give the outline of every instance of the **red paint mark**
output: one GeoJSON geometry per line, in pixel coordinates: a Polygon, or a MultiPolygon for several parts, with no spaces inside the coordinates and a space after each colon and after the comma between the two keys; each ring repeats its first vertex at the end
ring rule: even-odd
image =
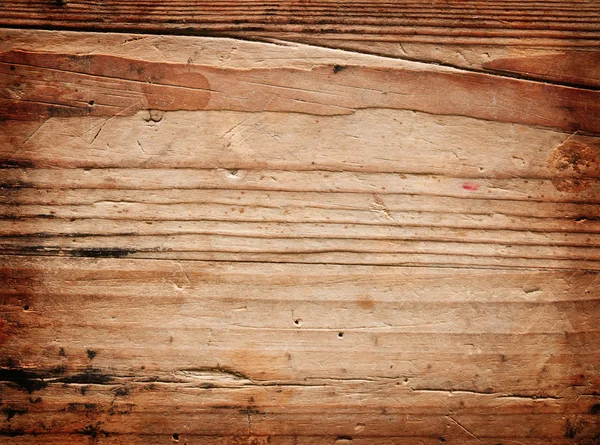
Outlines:
{"type": "Polygon", "coordinates": [[[479,187],[479,184],[471,182],[465,182],[464,184],[463,182],[462,188],[469,191],[477,191],[479,187]]]}

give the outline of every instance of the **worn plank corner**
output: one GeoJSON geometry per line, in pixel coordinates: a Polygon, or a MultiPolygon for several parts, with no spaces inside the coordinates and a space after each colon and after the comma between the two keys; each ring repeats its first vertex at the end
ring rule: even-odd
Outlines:
{"type": "Polygon", "coordinates": [[[66,444],[295,445],[600,445],[600,0],[432,0],[180,1],[0,0],[0,445],[66,444]]]}

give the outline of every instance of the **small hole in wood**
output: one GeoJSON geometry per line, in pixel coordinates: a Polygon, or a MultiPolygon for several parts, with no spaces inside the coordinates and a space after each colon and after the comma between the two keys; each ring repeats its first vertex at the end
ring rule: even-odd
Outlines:
{"type": "Polygon", "coordinates": [[[16,67],[11,65],[10,68],[11,71],[15,71],[16,68],[14,68],[16,67]]]}
{"type": "Polygon", "coordinates": [[[343,332],[339,332],[338,334],[338,338],[342,339],[344,337],[344,333],[343,332]]]}
{"type": "Polygon", "coordinates": [[[297,326],[301,326],[302,322],[302,320],[300,319],[296,319],[295,318],[294,323],[297,326]]]}
{"type": "Polygon", "coordinates": [[[29,311],[30,307],[29,305],[24,305],[23,308],[24,311],[29,311]]]}
{"type": "Polygon", "coordinates": [[[179,441],[179,434],[177,433],[173,433],[172,436],[173,441],[179,441]]]}
{"type": "Polygon", "coordinates": [[[89,106],[94,106],[95,102],[94,100],[90,100],[88,103],[89,106]]]}

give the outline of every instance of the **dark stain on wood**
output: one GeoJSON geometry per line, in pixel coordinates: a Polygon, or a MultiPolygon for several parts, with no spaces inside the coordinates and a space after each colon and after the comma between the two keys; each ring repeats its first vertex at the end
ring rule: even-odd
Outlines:
{"type": "MultiPolygon", "coordinates": [[[[102,258],[121,258],[136,253],[136,250],[131,249],[115,248],[83,248],[81,249],[73,249],[68,251],[69,255],[75,257],[102,258]]],[[[90,359],[94,358],[95,354],[94,352],[92,357],[88,351],[88,356],[90,359]]]]}
{"type": "Polygon", "coordinates": [[[26,369],[13,365],[13,366],[0,368],[0,382],[5,382],[30,393],[44,389],[48,387],[50,380],[52,383],[75,384],[106,384],[112,382],[115,377],[94,368],[87,368],[81,372],[74,374],[67,374],[67,368],[63,366],[59,366],[47,370],[39,369],[26,369]]]}
{"type": "Polygon", "coordinates": [[[0,189],[19,189],[28,187],[32,185],[22,181],[13,181],[11,182],[0,182],[0,189]]]}
{"type": "Polygon", "coordinates": [[[96,422],[96,423],[88,425],[82,429],[78,431],[80,434],[90,436],[93,440],[101,436],[104,437],[108,437],[110,433],[101,428],[103,422],[96,422]]]}
{"type": "Polygon", "coordinates": [[[88,403],[70,402],[64,410],[64,411],[73,413],[74,412],[84,412],[89,413],[103,411],[97,404],[92,403],[88,403]]]}
{"type": "Polygon", "coordinates": [[[583,416],[574,416],[566,419],[564,427],[564,437],[570,439],[575,439],[575,443],[578,445],[597,445],[600,441],[600,423],[598,423],[597,419],[590,419],[583,416]]]}
{"type": "Polygon", "coordinates": [[[24,429],[20,428],[13,428],[9,426],[8,427],[0,429],[0,437],[4,436],[5,437],[11,437],[24,436],[26,433],[24,429]]]}
{"type": "Polygon", "coordinates": [[[38,370],[29,370],[17,367],[11,367],[7,368],[0,368],[0,381],[10,383],[30,393],[46,388],[49,384],[43,379],[54,378],[63,374],[67,369],[63,367],[57,367],[46,371],[38,370]]]}
{"type": "Polygon", "coordinates": [[[114,391],[114,394],[121,397],[129,395],[129,388],[125,387],[127,386],[123,386],[118,388],[117,387],[114,391]]]}
{"type": "Polygon", "coordinates": [[[6,415],[7,421],[9,421],[14,417],[17,415],[22,415],[27,413],[29,411],[25,408],[16,408],[12,406],[9,406],[2,408],[2,413],[6,415]]]}
{"type": "Polygon", "coordinates": [[[20,159],[0,159],[0,168],[35,168],[37,165],[33,162],[28,160],[20,159]]]}
{"type": "Polygon", "coordinates": [[[336,64],[333,68],[333,73],[336,74],[348,68],[347,67],[347,66],[336,64]]]}
{"type": "Polygon", "coordinates": [[[109,383],[114,380],[114,376],[105,373],[97,369],[93,368],[88,368],[80,373],[60,378],[58,381],[62,383],[87,384],[105,384],[109,383]]]}

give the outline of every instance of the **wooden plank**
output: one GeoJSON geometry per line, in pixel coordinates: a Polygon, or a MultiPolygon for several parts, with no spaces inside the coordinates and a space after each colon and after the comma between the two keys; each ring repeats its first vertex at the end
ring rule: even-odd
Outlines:
{"type": "Polygon", "coordinates": [[[142,0],[136,0],[127,2],[107,1],[101,4],[83,0],[72,0],[56,2],[26,1],[21,0],[3,4],[2,22],[8,25],[24,27],[29,26],[86,29],[200,33],[242,33],[268,36],[282,34],[292,37],[319,34],[340,39],[346,37],[363,40],[396,40],[400,37],[405,41],[466,41],[473,43],[492,37],[504,42],[512,38],[525,45],[538,41],[565,41],[572,44],[597,44],[598,32],[597,19],[600,15],[600,9],[596,1],[530,1],[526,2],[469,0],[460,2],[441,0],[426,2],[417,0],[394,2],[379,1],[327,0],[300,4],[290,1],[275,1],[267,3],[245,0],[233,3],[200,1],[184,3],[171,0],[157,4],[142,0]]]}
{"type": "MultiPolygon", "coordinates": [[[[37,365],[49,370],[64,366],[72,372],[83,372],[89,365],[117,374],[134,370],[139,378],[175,374],[187,369],[210,369],[226,363],[232,369],[242,369],[248,379],[300,382],[317,379],[387,379],[408,383],[414,388],[559,396],[571,389],[572,380],[598,359],[595,323],[598,289],[597,274],[518,271],[339,266],[226,264],[118,259],[5,259],[4,276],[9,287],[3,294],[7,317],[4,346],[8,358],[35,356],[37,365]],[[344,356],[331,361],[331,351],[345,350],[344,356]],[[65,310],[79,300],[83,307],[65,310]],[[490,284],[497,289],[493,298],[489,297],[490,284]],[[204,359],[197,356],[197,348],[202,346],[204,359]],[[450,366],[440,375],[434,370],[450,366]]],[[[590,391],[585,385],[574,390],[590,391]]],[[[593,371],[586,379],[596,380],[593,371]]]]}
{"type": "Polygon", "coordinates": [[[223,36],[283,43],[298,42],[447,65],[474,70],[509,74],[513,76],[597,88],[600,70],[600,29],[598,22],[600,15],[600,2],[593,0],[528,1],[520,2],[509,0],[488,1],[474,0],[463,1],[439,0],[426,2],[421,0],[388,2],[383,0],[358,1],[350,0],[328,0],[302,3],[279,0],[266,3],[247,0],[232,2],[199,1],[183,3],[171,0],[157,4],[143,0],[94,2],[86,0],[32,1],[1,1],[0,22],[7,26],[98,31],[96,30],[148,33],[223,36]]]}
{"type": "MultiPolygon", "coordinates": [[[[534,3],[504,12],[497,2],[444,3],[448,11],[415,2],[403,4],[407,16],[384,23],[399,3],[347,3],[341,18],[329,2],[310,3],[303,14],[293,4],[280,4],[272,22],[252,38],[297,38],[288,15],[324,16],[322,27],[357,28],[353,38],[365,45],[371,32],[385,39],[367,52],[392,52],[394,37],[406,33],[406,50],[426,63],[297,43],[264,43],[222,38],[12,30],[4,29],[0,47],[0,222],[0,374],[2,443],[197,444],[217,445],[302,444],[594,444],[600,436],[600,333],[599,329],[600,159],[597,77],[593,62],[577,73],[565,63],[550,71],[562,49],[541,50],[536,39],[571,50],[595,43],[595,3],[534,3]],[[472,45],[461,63],[432,64],[471,38],[495,47],[488,60],[472,45]],[[484,12],[493,20],[513,19],[499,35],[486,19],[469,29],[475,12],[484,12]],[[513,59],[500,43],[520,32],[529,37],[513,59]],[[443,40],[438,56],[428,45],[433,35],[443,40]],[[543,11],[554,28],[535,29],[543,11]],[[462,23],[463,36],[444,25],[462,23]]],[[[51,5],[24,1],[5,8],[3,23],[11,25],[71,27],[101,10],[108,18],[98,29],[133,28],[140,1],[126,4],[73,2],[51,5]]],[[[199,5],[176,5],[196,17],[192,27],[214,20],[212,32],[234,33],[260,21],[266,5],[212,3],[196,18],[199,5]],[[218,23],[224,11],[248,23],[218,23]]],[[[167,4],[153,6],[145,30],[177,31],[164,21],[167,4]]],[[[354,48],[351,35],[324,33],[318,44],[354,48]]],[[[577,63],[594,60],[584,47],[577,63]]],[[[302,40],[316,38],[304,27],[302,40]]]]}
{"type": "Polygon", "coordinates": [[[600,132],[597,116],[600,112],[600,95],[598,91],[454,70],[450,68],[413,66],[408,61],[406,68],[381,70],[368,67],[352,65],[322,65],[313,67],[310,71],[285,68],[256,69],[252,70],[217,69],[190,64],[172,65],[101,55],[45,54],[21,51],[11,51],[0,55],[0,66],[3,82],[0,86],[6,92],[0,100],[0,119],[41,120],[49,117],[129,115],[143,109],[156,109],[162,111],[185,110],[229,110],[259,112],[269,111],[303,113],[317,115],[337,115],[352,114],[355,110],[369,108],[404,109],[444,115],[458,115],[502,122],[510,122],[550,127],[568,131],[600,132]],[[80,84],[87,84],[85,97],[79,89],[80,84]],[[364,88],[365,82],[378,87],[364,88]]]}

